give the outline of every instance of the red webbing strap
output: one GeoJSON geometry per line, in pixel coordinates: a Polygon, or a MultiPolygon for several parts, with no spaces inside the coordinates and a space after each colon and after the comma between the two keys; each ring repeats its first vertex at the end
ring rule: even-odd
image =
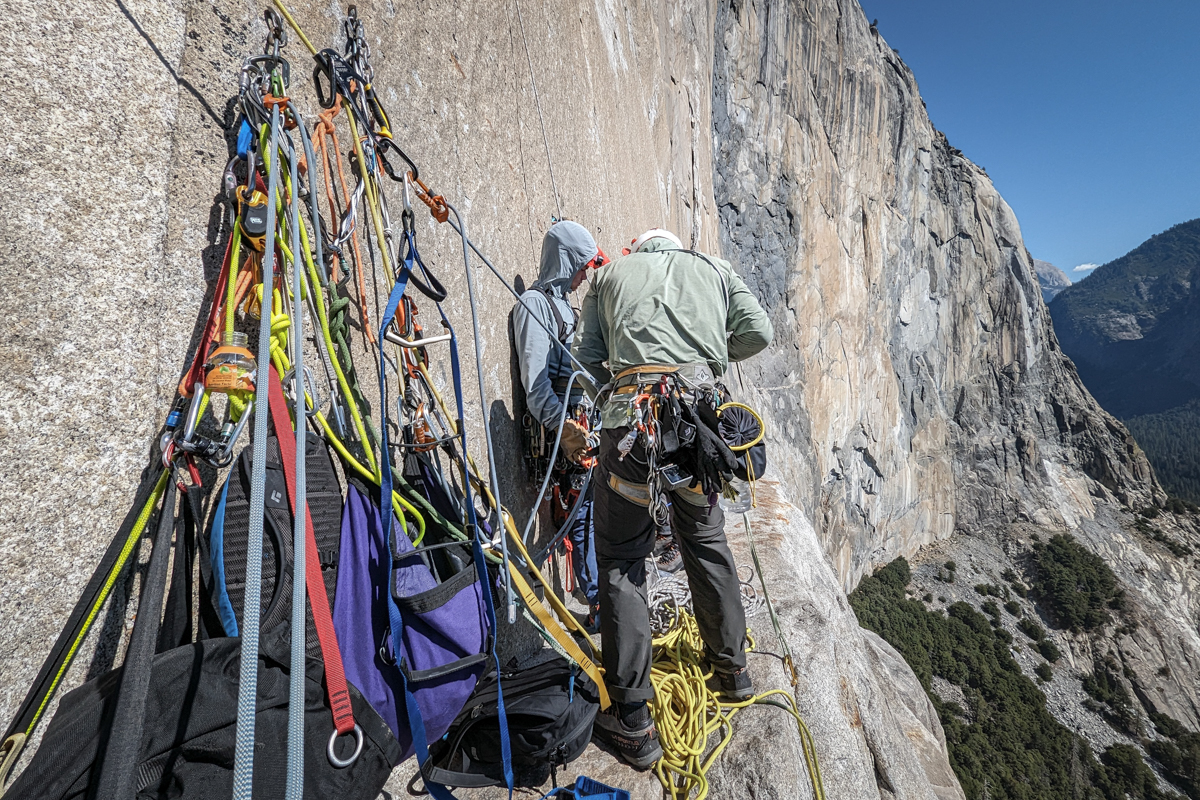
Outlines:
{"type": "Polygon", "coordinates": [[[222,268],[215,284],[212,304],[203,330],[204,332],[194,355],[192,363],[180,387],[181,393],[187,397],[191,396],[194,384],[204,376],[204,365],[208,355],[209,346],[214,339],[220,339],[217,332],[225,302],[226,287],[230,271],[232,250],[232,235],[227,242],[222,268]]]}
{"type": "MultiPolygon", "coordinates": [[[[326,685],[336,729],[340,735],[353,732],[355,723],[341,655],[331,616],[328,598],[318,556],[311,516],[306,512],[307,539],[306,544],[306,586],[320,647],[325,665],[326,685]]],[[[295,471],[296,443],[279,376],[274,366],[270,366],[269,404],[270,414],[277,436],[286,480],[289,503],[295,514],[295,471]]]]}

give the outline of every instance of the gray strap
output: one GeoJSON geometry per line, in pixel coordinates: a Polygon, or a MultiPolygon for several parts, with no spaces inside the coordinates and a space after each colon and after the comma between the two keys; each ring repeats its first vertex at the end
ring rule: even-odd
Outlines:
{"type": "Polygon", "coordinates": [[[244,598],[233,783],[232,800],[252,800],[258,655],[260,629],[263,529],[264,525],[267,443],[269,432],[269,382],[267,378],[270,361],[272,301],[274,277],[274,241],[277,224],[276,211],[279,177],[278,165],[280,118],[279,105],[272,106],[270,157],[264,161],[271,165],[268,183],[267,222],[262,269],[263,286],[258,351],[259,374],[256,383],[253,429],[253,452],[244,598]]]}
{"type": "Polygon", "coordinates": [[[556,323],[557,329],[557,335],[559,342],[565,345],[570,337],[574,332],[577,321],[574,317],[574,309],[572,309],[573,313],[573,322],[571,326],[568,326],[561,312],[557,306],[552,295],[543,288],[538,287],[535,290],[542,294],[546,299],[556,323]]]}
{"type": "MultiPolygon", "coordinates": [[[[305,447],[306,443],[306,410],[303,364],[303,252],[299,233],[300,217],[300,204],[295,198],[299,190],[298,162],[293,142],[290,163],[290,172],[293,198],[290,221],[293,261],[292,293],[293,305],[289,336],[291,347],[296,448],[295,463],[295,496],[293,504],[293,547],[292,606],[287,749],[286,800],[304,800],[305,665],[306,645],[306,546],[307,520],[305,447]]],[[[308,164],[316,164],[306,137],[304,142],[308,164]]],[[[315,186],[310,179],[310,192],[315,202],[315,186]]],[[[298,119],[300,131],[305,132],[304,122],[298,119]]],[[[320,231],[315,230],[315,236],[319,241],[320,231]]],[[[278,436],[287,435],[277,431],[278,436]]]]}
{"type": "Polygon", "coordinates": [[[97,797],[127,800],[134,797],[140,757],[147,699],[150,689],[152,663],[161,620],[175,518],[176,484],[169,477],[148,569],[144,580],[136,619],[126,655],[108,744],[103,754],[97,797]]]}
{"type": "Polygon", "coordinates": [[[494,539],[498,541],[501,551],[506,598],[507,618],[510,625],[516,622],[516,603],[512,583],[509,577],[509,554],[501,496],[495,462],[490,420],[490,407],[487,401],[482,358],[482,341],[479,330],[477,301],[472,278],[465,221],[455,207],[446,202],[447,207],[454,215],[457,222],[457,229],[462,240],[464,261],[473,328],[473,346],[477,370],[479,395],[482,414],[482,422],[487,452],[491,489],[495,506],[495,518],[493,524],[494,539]]]}

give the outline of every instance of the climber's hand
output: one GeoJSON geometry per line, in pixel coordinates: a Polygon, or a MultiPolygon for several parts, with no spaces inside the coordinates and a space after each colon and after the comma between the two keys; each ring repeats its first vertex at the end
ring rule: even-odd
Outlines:
{"type": "Polygon", "coordinates": [[[590,448],[587,430],[578,423],[571,419],[567,419],[564,424],[561,435],[560,448],[565,457],[572,463],[579,463],[585,454],[590,448]]]}

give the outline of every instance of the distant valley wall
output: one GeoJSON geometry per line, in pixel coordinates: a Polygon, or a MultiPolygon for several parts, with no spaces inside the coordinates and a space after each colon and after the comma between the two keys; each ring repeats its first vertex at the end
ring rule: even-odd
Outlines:
{"type": "Polygon", "coordinates": [[[1200,219],[1182,223],[1150,238],[1131,252],[1095,270],[1087,279],[1060,293],[1049,306],[1063,348],[1075,362],[1087,386],[1108,411],[1123,418],[1166,411],[1200,397],[1200,219]]]}

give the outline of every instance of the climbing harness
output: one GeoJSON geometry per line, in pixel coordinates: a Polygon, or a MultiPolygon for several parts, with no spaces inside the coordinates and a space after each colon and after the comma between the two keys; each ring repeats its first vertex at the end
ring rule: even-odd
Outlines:
{"type": "MultiPolygon", "coordinates": [[[[815,744],[790,692],[775,688],[740,702],[726,702],[706,685],[712,674],[696,621],[690,610],[690,592],[685,592],[673,577],[659,578],[650,589],[651,620],[655,633],[651,680],[656,694],[651,707],[665,754],[655,771],[670,798],[703,800],[708,794],[707,772],[733,737],[733,716],[751,705],[773,705],[786,711],[796,722],[803,754],[815,798],[823,800],[824,791],[815,744]],[[709,739],[718,732],[721,739],[709,750],[709,739]]],[[[769,593],[747,511],[741,512],[761,593],[761,602],[747,580],[740,579],[743,603],[749,619],[762,606],[768,611],[793,691],[798,687],[799,676],[769,593]]],[[[720,420],[727,412],[748,415],[754,423],[747,432],[745,420],[740,420],[736,439],[726,443],[737,454],[747,454],[749,506],[757,504],[753,486],[756,478],[749,450],[761,444],[765,431],[761,417],[745,403],[720,402],[717,395],[710,398],[723,437],[729,438],[729,429],[720,427],[720,420]]],[[[726,482],[722,502],[734,507],[741,500],[733,486],[726,482]]],[[[747,631],[750,652],[755,644],[747,631]]],[[[662,425],[655,431],[662,441],[662,425]]],[[[720,396],[726,394],[722,387],[716,387],[720,396]]]]}
{"type": "MultiPolygon", "coordinates": [[[[528,543],[533,524],[546,494],[550,481],[554,474],[554,469],[547,469],[544,473],[540,488],[521,537],[523,542],[528,543]]],[[[559,421],[556,427],[556,434],[553,445],[548,452],[553,456],[558,456],[560,452],[561,437],[570,406],[570,403],[563,403],[561,408],[559,421]]],[[[569,398],[571,390],[577,379],[585,376],[582,372],[577,371],[572,373],[568,380],[564,396],[569,398]]]]}
{"type": "MultiPolygon", "coordinates": [[[[621,458],[637,458],[634,445],[645,457],[649,477],[644,488],[634,484],[613,486],[620,494],[647,507],[655,521],[668,515],[666,496],[671,491],[693,491],[708,495],[711,503],[723,492],[722,504],[739,502],[735,474],[744,462],[748,480],[749,506],[755,502],[753,448],[760,447],[765,433],[762,418],[747,405],[729,401],[727,388],[711,379],[706,367],[695,367],[646,366],[629,369],[615,376],[611,401],[624,404],[629,433],[616,445],[621,458]],[[721,467],[720,486],[705,486],[698,439],[709,431],[720,435],[731,454],[721,467]]],[[[651,705],[664,753],[655,771],[671,800],[702,799],[709,793],[706,773],[733,737],[732,718],[742,709],[755,704],[775,705],[787,711],[796,722],[815,797],[824,797],[815,748],[791,693],[776,688],[741,702],[726,702],[705,684],[713,676],[697,624],[689,608],[691,597],[686,584],[677,578],[657,576],[649,589],[654,652],[651,680],[656,695],[651,705]],[[722,736],[710,751],[709,738],[718,732],[722,736]]],[[[742,513],[757,576],[763,605],[770,615],[793,690],[800,680],[790,650],[769,594],[747,513],[742,513]]],[[[749,618],[757,609],[757,592],[740,578],[743,605],[749,618]]]]}

